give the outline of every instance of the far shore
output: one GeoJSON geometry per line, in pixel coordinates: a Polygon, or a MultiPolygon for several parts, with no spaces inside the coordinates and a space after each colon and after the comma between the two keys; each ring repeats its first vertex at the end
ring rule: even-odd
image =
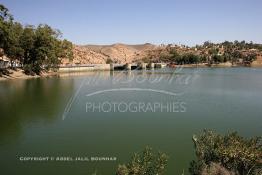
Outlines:
{"type": "MultiPolygon", "coordinates": [[[[101,71],[106,71],[101,69],[100,70],[90,69],[87,70],[75,69],[71,71],[56,71],[58,72],[53,71],[43,72],[39,75],[29,75],[25,74],[23,70],[21,68],[17,68],[16,70],[11,69],[7,69],[7,71],[10,73],[7,75],[1,75],[0,77],[0,81],[9,80],[23,79],[27,79],[36,78],[53,76],[57,75],[61,75],[65,73],[82,72],[101,71]]],[[[199,64],[191,64],[177,65],[173,68],[177,67],[190,68],[198,68],[196,67],[203,68],[225,68],[242,67],[247,67],[258,68],[262,68],[262,65],[254,65],[248,66],[227,64],[225,63],[216,64],[210,65],[201,63],[199,64]]]]}
{"type": "Polygon", "coordinates": [[[198,67],[205,68],[225,68],[240,67],[247,67],[258,68],[262,68],[262,64],[258,63],[253,63],[249,65],[237,64],[233,64],[229,62],[224,62],[226,63],[213,64],[209,65],[211,64],[202,63],[196,64],[188,64],[180,65],[176,65],[176,67],[192,68],[198,67]]]}

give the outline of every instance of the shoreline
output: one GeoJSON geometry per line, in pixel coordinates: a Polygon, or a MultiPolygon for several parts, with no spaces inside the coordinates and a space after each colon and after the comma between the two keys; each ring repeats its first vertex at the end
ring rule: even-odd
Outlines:
{"type": "Polygon", "coordinates": [[[226,63],[212,64],[211,65],[209,64],[204,63],[196,64],[190,64],[176,65],[176,67],[191,68],[198,68],[196,67],[205,68],[234,68],[238,67],[255,68],[262,68],[262,64],[254,64],[248,65],[238,64],[234,64],[227,62],[226,63]]]}
{"type": "MultiPolygon", "coordinates": [[[[85,72],[104,71],[106,70],[85,70],[81,70],[65,71],[60,72],[62,71],[53,72],[55,71],[44,72],[39,75],[33,75],[35,76],[25,74],[23,70],[20,68],[16,69],[18,70],[8,69],[7,69],[10,74],[8,75],[4,75],[0,76],[0,82],[3,81],[8,80],[27,79],[38,78],[47,77],[51,76],[62,75],[65,73],[70,73],[85,72]]],[[[183,65],[177,65],[173,68],[179,67],[186,68],[239,68],[243,67],[250,68],[262,68],[262,65],[256,66],[251,66],[235,65],[231,65],[217,64],[213,65],[201,64],[185,64],[183,65]]],[[[111,71],[109,70],[107,70],[107,71],[111,71]]],[[[172,68],[171,66],[170,68],[172,68]]]]}
{"type": "Polygon", "coordinates": [[[58,72],[51,71],[47,72],[40,73],[42,74],[40,75],[33,75],[35,76],[25,74],[23,70],[20,68],[16,69],[18,70],[8,69],[6,70],[11,74],[7,75],[4,75],[0,76],[0,81],[10,80],[25,79],[39,78],[44,77],[53,76],[58,74],[58,72]]]}

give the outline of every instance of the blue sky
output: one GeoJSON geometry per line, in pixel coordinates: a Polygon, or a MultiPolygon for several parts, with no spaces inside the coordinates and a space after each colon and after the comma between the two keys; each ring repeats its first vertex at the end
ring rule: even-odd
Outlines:
{"type": "Polygon", "coordinates": [[[64,37],[76,44],[101,44],[124,43],[135,44],[148,42],[157,44],[164,43],[178,43],[191,45],[200,44],[205,41],[209,40],[213,42],[240,40],[252,41],[262,43],[262,0],[0,0],[1,3],[8,7],[16,20],[26,24],[38,25],[40,23],[45,23],[62,31],[64,37]]]}

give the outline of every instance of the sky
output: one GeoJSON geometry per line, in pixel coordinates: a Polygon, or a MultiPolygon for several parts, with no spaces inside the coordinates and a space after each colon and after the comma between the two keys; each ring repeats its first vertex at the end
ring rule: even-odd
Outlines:
{"type": "Polygon", "coordinates": [[[30,24],[36,25],[41,24],[47,24],[59,30],[63,33],[63,37],[71,41],[76,44],[110,44],[117,43],[138,44],[145,43],[162,44],[173,43],[191,45],[200,44],[206,41],[219,42],[227,40],[231,41],[240,40],[252,41],[258,43],[262,43],[262,0],[0,0],[0,4],[5,5],[13,15],[15,19],[25,25],[30,24]]]}

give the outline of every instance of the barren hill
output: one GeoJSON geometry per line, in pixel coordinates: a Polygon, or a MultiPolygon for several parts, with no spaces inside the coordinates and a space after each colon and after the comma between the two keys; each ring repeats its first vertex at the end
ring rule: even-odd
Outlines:
{"type": "MultiPolygon", "coordinates": [[[[105,63],[110,60],[114,62],[115,63],[130,63],[139,60],[143,59],[147,54],[147,52],[154,50],[158,48],[158,46],[149,43],[137,45],[130,45],[119,43],[111,45],[75,45],[73,50],[74,54],[74,58],[73,63],[78,64],[98,64],[105,63]]],[[[63,64],[69,64],[68,60],[62,60],[63,64]]]]}

